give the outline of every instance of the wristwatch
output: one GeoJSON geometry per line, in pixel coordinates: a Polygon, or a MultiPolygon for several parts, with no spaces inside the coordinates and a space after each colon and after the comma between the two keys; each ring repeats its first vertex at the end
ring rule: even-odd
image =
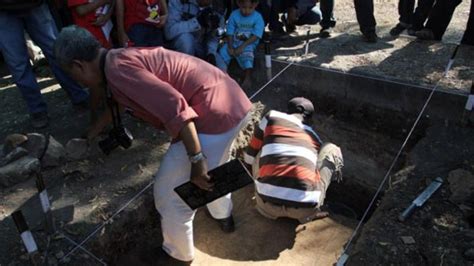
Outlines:
{"type": "Polygon", "coordinates": [[[199,152],[193,155],[189,155],[189,161],[193,164],[194,164],[202,160],[208,158],[201,152],[199,152]]]}

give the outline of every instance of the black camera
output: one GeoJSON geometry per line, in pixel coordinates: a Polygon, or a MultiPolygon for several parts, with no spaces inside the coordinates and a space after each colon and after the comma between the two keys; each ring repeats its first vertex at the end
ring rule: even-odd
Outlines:
{"type": "Polygon", "coordinates": [[[127,149],[132,145],[133,137],[133,136],[130,131],[126,128],[122,126],[118,126],[120,127],[114,127],[109,133],[108,137],[98,143],[98,144],[100,148],[104,154],[108,155],[115,149],[119,146],[124,147],[122,148],[127,149]]]}

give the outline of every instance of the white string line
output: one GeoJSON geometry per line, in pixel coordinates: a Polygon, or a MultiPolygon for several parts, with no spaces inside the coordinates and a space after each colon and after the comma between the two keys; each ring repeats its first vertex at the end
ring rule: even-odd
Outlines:
{"type": "Polygon", "coordinates": [[[76,242],[67,236],[66,234],[62,233],[61,234],[63,237],[74,245],[78,247],[86,253],[92,257],[103,265],[108,265],[101,259],[100,259],[91,252],[87,250],[87,249],[82,246],[81,246],[76,242]]]}
{"type": "Polygon", "coordinates": [[[73,253],[79,248],[83,246],[89,239],[97,233],[114,218],[119,214],[129,205],[133,202],[139,197],[146,192],[146,190],[150,188],[154,182],[154,180],[153,180],[140,191],[127,202],[110,217],[99,226],[93,231],[81,242],[64,256],[59,260],[62,261],[73,253]]]}
{"type": "Polygon", "coordinates": [[[441,82],[444,77],[446,77],[453,63],[455,52],[446,66],[444,76],[437,81],[436,85],[432,89],[419,114],[417,118],[412,126],[410,131],[407,136],[397,154],[393,160],[390,166],[378,188],[375,194],[364,213],[357,226],[353,232],[348,242],[341,255],[341,257],[346,253],[352,243],[368,213],[372,207],[388,178],[392,170],[399,158],[402,152],[420,120],[432,97],[436,91],[440,82],[441,82]]]}
{"type": "Polygon", "coordinates": [[[272,82],[277,78],[285,71],[291,66],[295,63],[292,62],[289,64],[284,68],[277,74],[265,84],[251,96],[250,95],[249,100],[251,100],[256,96],[272,82]]]}
{"type": "MultiPolygon", "coordinates": [[[[291,64],[302,67],[316,69],[320,70],[339,74],[343,74],[351,76],[363,78],[385,82],[404,86],[408,86],[422,89],[430,91],[432,90],[432,87],[428,87],[421,85],[408,83],[379,77],[366,75],[355,73],[339,70],[310,65],[290,61],[291,64]]],[[[466,93],[461,92],[458,90],[443,90],[443,93],[446,93],[455,95],[466,96],[466,93]]],[[[276,59],[272,59],[272,61],[285,64],[289,64],[289,62],[284,60],[276,59]]],[[[438,83],[435,85],[438,85],[439,81],[438,83]]]]}

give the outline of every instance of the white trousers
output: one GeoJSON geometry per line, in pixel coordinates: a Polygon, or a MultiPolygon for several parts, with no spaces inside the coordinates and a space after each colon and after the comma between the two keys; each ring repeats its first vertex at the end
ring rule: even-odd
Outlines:
{"type": "MultiPolygon", "coordinates": [[[[191,165],[184,145],[181,141],[171,145],[164,156],[159,169],[155,176],[154,191],[155,206],[161,216],[161,225],[163,237],[163,250],[176,259],[184,261],[190,261],[194,259],[193,231],[193,222],[195,211],[191,210],[181,198],[174,192],[174,188],[190,180],[191,165]]],[[[228,161],[230,156],[230,151],[233,141],[239,132],[241,128],[249,120],[249,114],[240,123],[239,125],[224,133],[215,135],[202,134],[198,134],[201,145],[202,151],[207,157],[209,171],[210,170],[228,161]]],[[[231,214],[232,208],[231,193],[208,204],[207,207],[210,213],[214,218],[219,219],[228,218],[231,214]]]]}

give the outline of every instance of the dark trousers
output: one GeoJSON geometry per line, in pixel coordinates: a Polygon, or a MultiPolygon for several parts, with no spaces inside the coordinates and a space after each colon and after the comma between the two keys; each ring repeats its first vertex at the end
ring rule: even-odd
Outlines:
{"type": "Polygon", "coordinates": [[[359,23],[360,29],[362,33],[366,33],[368,32],[375,31],[376,23],[375,17],[374,17],[373,13],[374,11],[373,0],[354,0],[356,14],[358,23],[359,23]]]}
{"type": "Polygon", "coordinates": [[[437,0],[431,12],[428,20],[425,27],[432,30],[434,35],[435,40],[441,40],[451,20],[453,14],[456,8],[463,0],[437,0]]]}
{"type": "Polygon", "coordinates": [[[417,7],[413,15],[412,22],[412,29],[416,31],[418,31],[424,28],[424,26],[425,22],[428,17],[429,16],[434,4],[435,0],[419,0],[417,6],[417,7]]]}
{"type": "Polygon", "coordinates": [[[461,42],[463,44],[470,45],[474,45],[474,0],[471,0],[471,5],[469,18],[467,23],[466,30],[464,34],[463,38],[461,42]]]}
{"type": "Polygon", "coordinates": [[[321,27],[324,28],[328,28],[335,27],[336,23],[333,13],[335,1],[333,0],[320,0],[320,8],[322,15],[322,19],[320,23],[321,27]]]}
{"type": "Polygon", "coordinates": [[[400,0],[398,6],[399,18],[399,22],[405,24],[407,24],[403,26],[411,25],[412,24],[413,12],[414,12],[415,0],[400,0]]]}

